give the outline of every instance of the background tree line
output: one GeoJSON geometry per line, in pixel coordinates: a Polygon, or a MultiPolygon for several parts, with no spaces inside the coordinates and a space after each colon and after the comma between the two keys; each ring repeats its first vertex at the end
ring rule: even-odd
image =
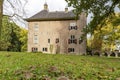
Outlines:
{"type": "Polygon", "coordinates": [[[7,16],[3,16],[2,23],[2,28],[1,33],[2,31],[1,38],[1,42],[0,40],[1,47],[0,45],[0,50],[5,51],[27,51],[27,30],[26,30],[22,28],[21,28],[14,23],[15,22],[10,21],[9,17],[7,16]]]}
{"type": "Polygon", "coordinates": [[[88,49],[91,50],[103,51],[101,52],[106,51],[111,51],[118,50],[117,46],[120,45],[120,24],[119,26],[120,23],[119,22],[120,18],[119,20],[120,16],[120,13],[115,13],[117,14],[110,16],[112,17],[108,17],[110,18],[106,20],[104,26],[102,28],[98,28],[101,26],[98,25],[98,27],[95,31],[94,29],[94,32],[88,40],[88,49]]]}

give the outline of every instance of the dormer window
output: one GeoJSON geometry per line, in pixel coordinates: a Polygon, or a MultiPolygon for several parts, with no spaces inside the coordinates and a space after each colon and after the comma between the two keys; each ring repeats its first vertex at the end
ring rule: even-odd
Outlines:
{"type": "Polygon", "coordinates": [[[70,23],[69,30],[77,30],[77,26],[76,23],[70,23]]]}

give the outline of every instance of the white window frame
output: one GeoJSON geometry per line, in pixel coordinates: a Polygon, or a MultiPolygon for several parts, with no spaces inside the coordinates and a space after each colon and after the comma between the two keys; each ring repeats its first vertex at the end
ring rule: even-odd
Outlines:
{"type": "Polygon", "coordinates": [[[38,38],[39,40],[38,35],[34,35],[33,40],[34,44],[38,44],[38,38]]]}
{"type": "Polygon", "coordinates": [[[34,26],[34,31],[38,31],[39,30],[39,26],[38,23],[35,23],[34,26]]]}
{"type": "Polygon", "coordinates": [[[69,28],[69,30],[74,30],[72,29],[77,30],[77,23],[75,22],[71,22],[69,28]]]}

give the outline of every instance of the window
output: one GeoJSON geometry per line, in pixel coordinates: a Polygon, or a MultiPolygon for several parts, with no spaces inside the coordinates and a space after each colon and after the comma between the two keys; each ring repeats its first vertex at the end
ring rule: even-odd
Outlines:
{"type": "Polygon", "coordinates": [[[59,43],[59,38],[57,38],[56,41],[56,43],[59,43]]]}
{"type": "Polygon", "coordinates": [[[81,44],[83,41],[84,40],[79,40],[79,44],[81,44]]]}
{"type": "Polygon", "coordinates": [[[38,48],[33,47],[32,50],[32,52],[37,52],[38,50],[38,48]]]}
{"type": "Polygon", "coordinates": [[[37,31],[39,30],[39,26],[36,22],[34,25],[34,30],[37,31]]]}
{"type": "Polygon", "coordinates": [[[77,30],[77,24],[75,23],[70,23],[69,30],[77,30]]]}
{"type": "Polygon", "coordinates": [[[75,52],[75,49],[73,48],[68,48],[68,52],[75,52]]]}
{"type": "Polygon", "coordinates": [[[71,35],[70,39],[68,39],[68,44],[74,43],[77,44],[77,39],[75,39],[75,35],[71,35]]]}
{"type": "Polygon", "coordinates": [[[71,43],[77,44],[77,39],[68,39],[68,44],[73,44],[71,43]]]}
{"type": "Polygon", "coordinates": [[[38,35],[34,35],[34,43],[37,44],[38,42],[38,35]]]}
{"type": "Polygon", "coordinates": [[[71,35],[71,39],[75,39],[75,35],[71,35]]]}
{"type": "Polygon", "coordinates": [[[79,44],[80,44],[84,41],[82,39],[79,39],[79,44]]]}
{"type": "Polygon", "coordinates": [[[48,43],[50,43],[50,39],[48,39],[48,43]]]}
{"type": "Polygon", "coordinates": [[[43,48],[43,51],[47,52],[48,51],[47,48],[43,48]]]}

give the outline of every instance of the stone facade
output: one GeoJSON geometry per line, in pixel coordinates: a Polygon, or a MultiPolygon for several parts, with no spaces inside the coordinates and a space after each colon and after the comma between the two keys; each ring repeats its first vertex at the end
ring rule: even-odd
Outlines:
{"type": "Polygon", "coordinates": [[[68,54],[72,53],[77,54],[85,54],[86,52],[86,42],[85,40],[81,42],[80,37],[82,33],[81,30],[82,32],[83,27],[85,27],[86,23],[86,16],[83,12],[81,15],[80,14],[77,20],[75,19],[55,19],[54,17],[54,20],[43,20],[45,19],[41,20],[37,19],[34,20],[26,19],[27,20],[29,25],[28,30],[28,52],[36,51],[45,53],[58,54],[56,53],[64,54],[68,54]]]}

